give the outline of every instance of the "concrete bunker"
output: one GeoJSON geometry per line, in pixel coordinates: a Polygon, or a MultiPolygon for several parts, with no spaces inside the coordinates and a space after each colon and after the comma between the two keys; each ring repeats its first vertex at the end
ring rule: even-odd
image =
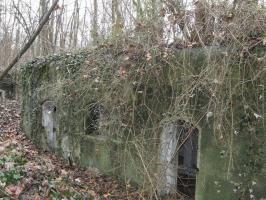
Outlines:
{"type": "Polygon", "coordinates": [[[49,149],[53,150],[57,147],[56,142],[56,107],[54,102],[52,101],[45,101],[42,105],[42,125],[45,130],[46,135],[46,139],[47,145],[49,148],[49,149]]]}
{"type": "MultiPolygon", "coordinates": [[[[23,78],[22,91],[24,95],[22,112],[23,122],[23,127],[28,137],[44,149],[48,148],[46,142],[56,147],[55,152],[67,159],[71,156],[74,162],[81,166],[98,168],[101,172],[119,177],[149,188],[159,186],[156,191],[162,194],[170,194],[183,193],[187,196],[194,196],[196,186],[195,200],[214,199],[218,200],[231,199],[248,199],[250,193],[243,194],[243,190],[248,191],[251,185],[256,199],[265,199],[265,156],[260,152],[265,152],[265,116],[265,103],[262,98],[266,88],[256,86],[266,80],[264,76],[255,84],[248,82],[243,85],[242,74],[246,81],[253,78],[253,73],[247,73],[245,69],[254,69],[257,74],[262,66],[258,61],[239,63],[241,67],[239,71],[234,62],[228,65],[229,69],[234,69],[228,78],[234,80],[232,84],[238,87],[231,99],[226,93],[231,90],[231,84],[225,84],[216,83],[216,76],[206,77],[206,83],[198,86],[188,85],[191,81],[200,81],[201,71],[209,61],[209,57],[215,56],[224,57],[224,51],[192,48],[178,51],[171,56],[171,65],[159,64],[162,68],[162,76],[158,76],[147,62],[147,73],[139,73],[140,83],[135,83],[135,79],[131,79],[129,74],[127,79],[120,79],[115,76],[112,70],[106,70],[106,66],[113,70],[113,65],[110,61],[113,57],[103,56],[99,66],[99,75],[103,75],[102,71],[107,74],[99,77],[101,84],[95,81],[94,71],[88,72],[87,57],[80,53],[60,58],[56,57],[46,60],[43,64],[43,59],[31,62],[23,67],[23,78]],[[43,102],[49,100],[55,101],[57,109],[45,109],[43,102]],[[86,126],[95,120],[101,136],[95,136],[96,131],[85,132],[86,128],[93,130],[96,126],[86,126]],[[105,108],[100,114],[93,111],[95,102],[99,103],[105,108]],[[222,92],[214,98],[210,89],[216,87],[222,92]],[[42,115],[48,117],[47,121],[52,121],[52,126],[41,122],[42,115]],[[234,112],[234,124],[227,123],[227,116],[231,116],[234,112]],[[220,110],[223,106],[233,105],[233,102],[239,102],[230,109],[220,110]],[[209,102],[210,98],[219,100],[218,106],[209,102]],[[187,122],[196,121],[200,130],[187,122]],[[181,116],[189,116],[189,120],[182,123],[181,116]],[[75,72],[69,75],[69,68],[72,64],[75,72]],[[214,115],[211,120],[207,121],[210,111],[214,115]],[[160,127],[161,121],[172,120],[160,127]],[[190,133],[196,137],[187,138],[190,133]],[[243,122],[243,117],[250,119],[243,122]],[[90,113],[96,117],[89,118],[90,113]],[[253,163],[258,164],[255,170],[253,163]],[[55,142],[47,142],[48,136],[50,140],[55,142]],[[197,147],[197,139],[201,143],[197,147]],[[250,176],[242,176],[247,172],[250,176]],[[245,105],[251,105],[247,110],[245,105]],[[182,144],[182,137],[186,142],[182,144]],[[234,189],[240,185],[241,189],[234,189]],[[231,161],[234,157],[234,166],[231,161]],[[185,99],[185,104],[180,104],[185,99]],[[190,149],[190,144],[195,147],[190,149]],[[257,112],[261,117],[257,118],[257,112]]],[[[118,67],[124,63],[124,57],[114,57],[118,67]]],[[[132,67],[132,74],[135,78],[135,68],[132,67]]]]}
{"type": "Polygon", "coordinates": [[[160,196],[171,195],[176,193],[180,193],[187,196],[191,198],[195,198],[196,184],[196,178],[198,170],[198,156],[199,132],[197,128],[191,124],[186,122],[182,120],[179,120],[175,123],[171,123],[164,126],[163,131],[161,135],[160,142],[161,146],[160,151],[160,179],[159,190],[160,196]]]}

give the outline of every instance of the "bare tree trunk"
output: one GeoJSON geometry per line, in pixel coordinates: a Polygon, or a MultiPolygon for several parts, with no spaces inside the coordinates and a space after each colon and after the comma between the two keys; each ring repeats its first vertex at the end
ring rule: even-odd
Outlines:
{"type": "Polygon", "coordinates": [[[92,29],[91,33],[92,35],[93,43],[96,44],[98,43],[98,5],[97,0],[94,0],[94,10],[92,24],[92,29]]]}
{"type": "Polygon", "coordinates": [[[70,22],[70,29],[69,33],[70,31],[69,38],[69,46],[70,48],[74,48],[77,47],[77,39],[79,27],[79,7],[78,0],[75,1],[74,10],[72,14],[72,18],[70,22]]]}
{"type": "Polygon", "coordinates": [[[153,36],[152,41],[158,44],[163,37],[163,28],[162,21],[159,16],[159,13],[162,7],[160,0],[151,0],[151,20],[153,23],[153,27],[152,27],[154,35],[153,33],[153,36]]]}
{"type": "MultiPolygon", "coordinates": [[[[49,24],[45,24],[47,25],[44,25],[43,29],[40,34],[39,39],[40,37],[40,55],[47,55],[49,52],[48,47],[49,35],[48,37],[49,31],[49,24]]],[[[47,11],[48,7],[48,1],[44,0],[40,0],[40,20],[47,11]]]]}
{"type": "Polygon", "coordinates": [[[73,37],[73,45],[71,45],[75,48],[77,47],[78,41],[78,34],[80,25],[79,21],[80,17],[79,12],[80,14],[80,10],[78,0],[76,0],[75,5],[75,12],[74,19],[73,34],[74,32],[73,37]]]}
{"type": "MultiPolygon", "coordinates": [[[[66,43],[66,34],[64,28],[65,20],[65,16],[63,14],[63,9],[60,21],[61,19],[60,28],[60,50],[65,49],[66,43]]],[[[67,6],[66,7],[65,5],[64,10],[67,11],[67,6]]]]}
{"type": "MultiPolygon", "coordinates": [[[[86,1],[84,8],[85,6],[85,11],[83,17],[83,21],[81,27],[82,25],[81,30],[81,37],[80,46],[83,47],[88,44],[89,36],[88,38],[87,29],[86,22],[88,11],[89,10],[87,4],[87,3],[86,1]]],[[[91,34],[92,36],[92,31],[91,34]]]]}
{"type": "Polygon", "coordinates": [[[112,32],[113,34],[117,34],[121,32],[122,32],[122,30],[124,26],[123,18],[119,8],[119,1],[121,0],[112,0],[112,32]]]}
{"type": "MultiPolygon", "coordinates": [[[[48,44],[51,48],[53,52],[54,54],[55,52],[55,46],[56,44],[54,42],[54,30],[55,22],[55,18],[54,11],[51,15],[51,17],[49,21],[48,32],[49,43],[48,44]]],[[[55,0],[53,0],[54,3],[55,0]]]]}
{"type": "Polygon", "coordinates": [[[142,8],[141,1],[139,0],[133,0],[133,4],[135,7],[136,11],[137,21],[140,22],[143,20],[144,16],[143,9],[142,8]]]}

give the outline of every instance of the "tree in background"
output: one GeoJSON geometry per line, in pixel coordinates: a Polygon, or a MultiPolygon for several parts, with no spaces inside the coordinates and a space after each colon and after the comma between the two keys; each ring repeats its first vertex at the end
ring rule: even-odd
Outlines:
{"type": "Polygon", "coordinates": [[[92,25],[91,34],[93,42],[93,44],[96,44],[94,45],[98,44],[99,36],[98,21],[98,5],[97,0],[94,0],[93,3],[93,10],[92,25]]]}
{"type": "MultiPolygon", "coordinates": [[[[265,10],[264,6],[265,2],[256,0],[236,0],[232,1],[226,0],[217,1],[211,0],[179,1],[171,0],[95,0],[90,1],[84,0],[77,0],[69,2],[62,0],[58,5],[36,41],[27,53],[27,59],[38,56],[56,53],[87,47],[92,44],[96,45],[101,43],[105,39],[112,39],[118,37],[134,37],[135,42],[142,44],[148,49],[152,46],[157,45],[173,46],[178,47],[215,45],[236,44],[248,44],[251,38],[261,39],[265,37],[265,10]]],[[[42,17],[54,0],[49,1],[45,0],[39,0],[38,4],[39,8],[36,10],[30,0],[17,1],[19,0],[6,1],[0,0],[0,47],[1,53],[0,62],[0,66],[6,66],[9,60],[18,50],[29,36],[33,33],[42,17]]]]}

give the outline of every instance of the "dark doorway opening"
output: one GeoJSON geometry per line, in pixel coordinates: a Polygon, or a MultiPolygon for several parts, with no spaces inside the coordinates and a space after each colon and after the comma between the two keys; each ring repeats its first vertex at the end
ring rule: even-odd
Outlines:
{"type": "Polygon", "coordinates": [[[101,114],[103,110],[103,106],[98,103],[91,103],[88,108],[88,112],[85,121],[85,133],[88,134],[94,134],[98,135],[99,133],[99,126],[100,122],[101,114]]]}
{"type": "Polygon", "coordinates": [[[190,124],[180,120],[177,124],[178,128],[177,129],[177,153],[178,159],[177,178],[177,192],[185,195],[192,199],[196,198],[195,197],[196,185],[196,177],[198,170],[199,170],[197,166],[198,142],[198,138],[199,132],[197,128],[190,124]]]}

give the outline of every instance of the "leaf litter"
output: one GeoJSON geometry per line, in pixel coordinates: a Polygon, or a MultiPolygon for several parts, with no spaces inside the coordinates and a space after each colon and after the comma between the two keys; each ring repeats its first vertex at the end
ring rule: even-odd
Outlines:
{"type": "Polygon", "coordinates": [[[20,108],[18,103],[14,101],[9,101],[4,105],[0,104],[0,199],[7,200],[21,199],[24,200],[77,200],[95,200],[124,199],[145,199],[136,188],[129,184],[125,184],[113,178],[105,176],[95,170],[85,169],[75,166],[70,166],[61,159],[50,153],[36,148],[25,136],[20,127],[20,108]]]}

